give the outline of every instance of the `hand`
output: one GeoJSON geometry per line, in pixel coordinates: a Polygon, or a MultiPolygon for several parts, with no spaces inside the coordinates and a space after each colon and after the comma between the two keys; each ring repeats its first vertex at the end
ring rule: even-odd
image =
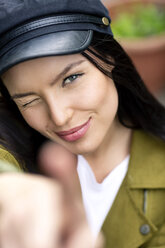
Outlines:
{"type": "MultiPolygon", "coordinates": [[[[9,173],[0,175],[0,247],[3,248],[76,248],[89,248],[94,247],[93,243],[93,239],[87,224],[83,207],[79,183],[77,176],[76,168],[77,160],[75,156],[67,151],[65,149],[54,144],[48,144],[42,150],[40,156],[40,162],[42,170],[51,177],[51,179],[41,176],[34,176],[25,174],[9,173]]],[[[95,243],[97,243],[98,247],[102,247],[100,241],[95,243]]]]}

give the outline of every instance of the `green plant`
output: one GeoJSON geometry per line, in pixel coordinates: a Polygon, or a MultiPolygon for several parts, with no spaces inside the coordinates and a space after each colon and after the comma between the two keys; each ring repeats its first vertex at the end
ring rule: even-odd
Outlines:
{"type": "Polygon", "coordinates": [[[158,8],[156,5],[152,4],[145,5],[140,3],[135,5],[131,12],[129,11],[121,11],[121,13],[113,20],[112,25],[112,29],[116,38],[125,37],[134,38],[150,36],[157,34],[161,34],[161,33],[165,32],[165,10],[163,9],[158,8]]]}

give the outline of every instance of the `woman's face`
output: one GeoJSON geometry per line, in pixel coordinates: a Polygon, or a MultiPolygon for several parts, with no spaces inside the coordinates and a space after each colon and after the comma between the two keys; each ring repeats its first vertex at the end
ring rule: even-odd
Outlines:
{"type": "Polygon", "coordinates": [[[100,71],[85,58],[79,54],[74,55],[41,58],[21,63],[8,70],[2,77],[3,81],[9,92],[12,98],[16,103],[22,115],[27,123],[33,128],[45,136],[66,147],[67,149],[76,154],[88,154],[97,150],[101,144],[105,144],[117,130],[118,126],[116,115],[118,107],[118,95],[114,84],[112,80],[100,71]]]}

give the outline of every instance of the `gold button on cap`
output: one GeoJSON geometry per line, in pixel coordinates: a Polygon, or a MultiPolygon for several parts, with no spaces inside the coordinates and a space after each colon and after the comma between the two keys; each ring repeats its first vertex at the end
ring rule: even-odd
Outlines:
{"type": "Polygon", "coordinates": [[[108,18],[107,17],[103,17],[102,20],[103,24],[107,26],[109,26],[110,22],[108,18]]]}

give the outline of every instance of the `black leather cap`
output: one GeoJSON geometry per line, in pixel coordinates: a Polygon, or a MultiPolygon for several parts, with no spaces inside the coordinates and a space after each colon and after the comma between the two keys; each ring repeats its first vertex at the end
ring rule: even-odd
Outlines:
{"type": "Polygon", "coordinates": [[[0,4],[0,74],[1,74],[13,66],[21,62],[31,59],[47,56],[64,55],[83,52],[90,44],[93,36],[93,31],[99,32],[112,35],[112,32],[110,26],[110,22],[111,22],[108,11],[101,2],[100,0],[1,0],[0,4]]]}

